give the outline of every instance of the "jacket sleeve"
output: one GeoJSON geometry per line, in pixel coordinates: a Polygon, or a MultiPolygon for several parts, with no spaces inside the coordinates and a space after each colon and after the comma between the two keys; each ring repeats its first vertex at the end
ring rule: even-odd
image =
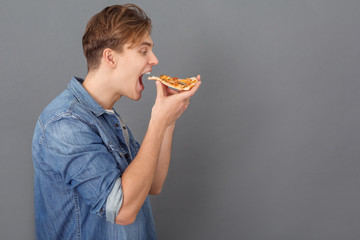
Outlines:
{"type": "Polygon", "coordinates": [[[60,119],[49,124],[44,130],[43,137],[41,143],[43,150],[44,158],[51,167],[62,176],[64,182],[70,188],[75,190],[90,208],[92,214],[97,214],[101,216],[106,216],[106,220],[114,223],[122,203],[123,197],[121,182],[121,172],[117,165],[117,162],[111,154],[94,127],[74,117],[69,116],[60,119]]]}

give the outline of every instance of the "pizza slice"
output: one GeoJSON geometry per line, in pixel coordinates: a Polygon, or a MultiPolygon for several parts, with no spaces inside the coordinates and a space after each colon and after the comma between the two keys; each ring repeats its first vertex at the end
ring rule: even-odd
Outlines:
{"type": "Polygon", "coordinates": [[[147,78],[150,80],[158,80],[165,85],[178,90],[190,90],[198,81],[196,77],[187,78],[183,79],[180,79],[176,77],[172,77],[164,75],[160,75],[160,77],[152,76],[147,78]]]}

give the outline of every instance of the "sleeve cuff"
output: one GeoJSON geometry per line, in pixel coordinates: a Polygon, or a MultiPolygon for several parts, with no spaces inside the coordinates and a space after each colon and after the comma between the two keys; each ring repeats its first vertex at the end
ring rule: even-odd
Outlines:
{"type": "Polygon", "coordinates": [[[114,224],[115,222],[116,217],[118,214],[121,206],[123,202],[123,194],[121,182],[121,178],[119,177],[116,181],[107,199],[106,204],[106,220],[114,224]]]}

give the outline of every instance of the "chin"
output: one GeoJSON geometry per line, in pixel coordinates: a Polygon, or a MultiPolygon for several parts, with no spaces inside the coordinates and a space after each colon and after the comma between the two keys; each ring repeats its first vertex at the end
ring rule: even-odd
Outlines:
{"type": "Polygon", "coordinates": [[[136,93],[136,95],[130,96],[129,97],[131,100],[138,101],[141,99],[141,93],[136,93]]]}

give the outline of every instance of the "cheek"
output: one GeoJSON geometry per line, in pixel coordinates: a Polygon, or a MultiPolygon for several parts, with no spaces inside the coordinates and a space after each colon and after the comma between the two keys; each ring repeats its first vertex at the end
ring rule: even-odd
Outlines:
{"type": "Polygon", "coordinates": [[[131,63],[131,65],[128,69],[133,71],[133,74],[137,74],[141,73],[146,65],[146,62],[141,58],[136,58],[138,59],[133,59],[131,63]]]}

